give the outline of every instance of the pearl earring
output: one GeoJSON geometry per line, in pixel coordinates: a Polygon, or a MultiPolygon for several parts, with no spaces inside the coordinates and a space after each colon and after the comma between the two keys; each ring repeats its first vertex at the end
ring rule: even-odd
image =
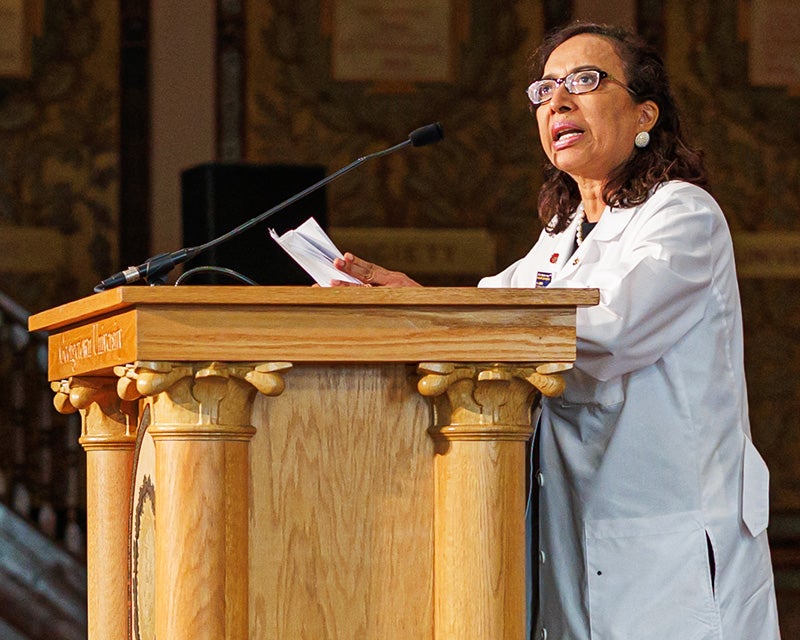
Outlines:
{"type": "Polygon", "coordinates": [[[650,134],[646,131],[641,131],[635,136],[634,143],[636,147],[640,149],[644,149],[649,144],[650,140],[650,134]]]}

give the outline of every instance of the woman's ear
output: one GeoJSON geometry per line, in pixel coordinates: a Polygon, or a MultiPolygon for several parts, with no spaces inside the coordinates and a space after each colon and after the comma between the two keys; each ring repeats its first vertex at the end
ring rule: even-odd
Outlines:
{"type": "Polygon", "coordinates": [[[658,121],[659,111],[659,106],[653,101],[649,100],[640,104],[639,107],[640,111],[639,124],[644,131],[648,131],[652,129],[658,121]]]}

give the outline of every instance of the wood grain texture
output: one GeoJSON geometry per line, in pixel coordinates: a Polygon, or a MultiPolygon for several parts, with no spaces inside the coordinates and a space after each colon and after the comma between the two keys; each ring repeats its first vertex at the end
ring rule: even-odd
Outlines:
{"type": "Polygon", "coordinates": [[[140,338],[138,359],[163,360],[171,353],[184,360],[212,359],[225,361],[264,360],[283,360],[293,362],[416,362],[427,359],[471,361],[504,360],[523,357],[526,361],[574,360],[574,312],[557,309],[537,310],[536,314],[524,309],[478,310],[445,307],[430,310],[388,307],[351,309],[344,307],[313,308],[287,307],[267,310],[257,307],[228,311],[222,316],[213,308],[197,307],[184,310],[146,309],[139,312],[140,338]]]}
{"type": "Polygon", "coordinates": [[[225,453],[223,444],[213,441],[175,441],[155,439],[157,507],[155,611],[156,638],[221,640],[228,637],[225,632],[225,548],[226,538],[224,485],[220,480],[225,477],[225,453]]]}
{"type": "Polygon", "coordinates": [[[473,367],[470,376],[448,374],[449,366],[430,364],[424,369],[430,377],[437,368],[450,383],[445,390],[434,384],[435,425],[429,431],[437,443],[435,514],[435,637],[450,640],[517,640],[523,637],[525,624],[525,442],[532,436],[531,405],[534,398],[533,385],[512,366],[473,367]]]}
{"type": "Polygon", "coordinates": [[[87,559],[88,639],[93,640],[115,637],[125,638],[128,632],[128,562],[127,545],[119,543],[128,539],[131,486],[130,480],[133,466],[136,426],[135,410],[131,404],[122,401],[115,395],[115,379],[95,377],[90,379],[73,378],[55,385],[56,397],[64,401],[57,404],[66,412],[80,410],[82,421],[82,435],[79,441],[86,451],[87,471],[87,559]]]}
{"type": "MultiPolygon", "coordinates": [[[[142,404],[151,420],[148,431],[154,442],[156,505],[154,616],[156,637],[175,639],[271,640],[275,638],[490,640],[520,637],[524,620],[524,441],[530,437],[530,402],[534,393],[524,367],[496,362],[543,364],[558,369],[575,359],[574,305],[596,303],[596,291],[438,289],[348,289],[203,287],[187,289],[122,288],[43,313],[30,326],[52,331],[50,344],[80,345],[65,355],[92,353],[92,339],[103,348],[113,343],[101,327],[117,327],[122,354],[135,363],[83,358],[86,376],[71,375],[55,385],[65,407],[91,411],[93,397],[116,406],[114,434],[131,438],[130,405],[142,404]],[[447,384],[422,385],[434,394],[434,412],[417,390],[419,361],[430,376],[444,376],[447,384]],[[104,375],[110,366],[118,378],[111,395],[104,375]],[[124,317],[127,329],[113,324],[124,317]]],[[[91,551],[108,564],[117,584],[129,568],[117,525],[116,549],[91,551]]],[[[107,450],[116,438],[87,432],[82,442],[107,450]]],[[[113,500],[99,475],[91,477],[100,502],[113,500]]],[[[93,600],[91,606],[110,616],[114,604],[93,600]]],[[[118,464],[129,497],[131,468],[118,464]]],[[[92,517],[101,519],[105,505],[91,503],[92,517]]],[[[126,613],[106,623],[112,629],[130,619],[126,613]]],[[[66,357],[70,372],[83,359],[66,357]]],[[[66,371],[51,367],[50,376],[58,377],[66,371]]],[[[98,544],[114,546],[112,539],[98,538],[98,544]]]]}
{"type": "Polygon", "coordinates": [[[89,551],[87,558],[88,594],[88,639],[101,640],[107,638],[126,638],[128,633],[128,561],[127,546],[120,543],[128,538],[130,480],[133,458],[133,446],[128,449],[119,449],[107,451],[92,450],[87,453],[87,544],[89,551]]]}
{"type": "Polygon", "coordinates": [[[88,640],[99,640],[107,638],[126,638],[128,633],[128,559],[127,546],[119,543],[128,538],[130,479],[133,462],[133,442],[129,448],[117,448],[110,450],[92,449],[87,452],[87,539],[88,613],[88,640]]]}
{"type": "Polygon", "coordinates": [[[284,287],[234,287],[152,288],[130,287],[105,292],[32,317],[30,327],[51,332],[49,377],[55,379],[136,361],[182,360],[187,361],[389,362],[450,361],[569,362],[575,359],[574,305],[596,303],[597,290],[512,290],[441,288],[397,289],[363,288],[332,289],[284,287]],[[124,339],[120,349],[108,349],[118,335],[124,339]]]}
{"type": "Polygon", "coordinates": [[[247,638],[248,617],[248,443],[211,440],[173,440],[155,437],[156,460],[157,516],[155,590],[155,636],[177,639],[240,640],[247,638]]]}
{"type": "Polygon", "coordinates": [[[452,442],[444,455],[436,457],[436,554],[435,558],[436,606],[435,638],[451,640],[518,640],[524,637],[525,619],[525,530],[524,523],[525,451],[524,442],[476,440],[452,442]]]}
{"type": "Polygon", "coordinates": [[[206,367],[176,367],[164,362],[157,370],[143,368],[138,378],[155,391],[147,401],[152,419],[148,432],[154,441],[157,515],[155,589],[155,634],[158,638],[225,640],[239,640],[247,637],[248,589],[248,487],[249,479],[248,446],[255,429],[248,424],[255,390],[249,383],[234,375],[229,367],[217,364],[206,367]],[[163,386],[150,379],[164,380],[163,386]]]}
{"type": "Polygon", "coordinates": [[[568,289],[546,288],[524,289],[485,289],[453,287],[403,288],[325,288],[303,287],[248,287],[226,286],[146,287],[129,286],[116,288],[64,304],[31,316],[29,320],[29,329],[33,331],[48,331],[140,305],[234,305],[280,306],[293,305],[314,306],[337,305],[352,306],[375,305],[413,306],[530,306],[590,305],[598,303],[599,295],[596,289],[568,289]]]}
{"type": "Polygon", "coordinates": [[[257,398],[254,407],[254,423],[259,427],[251,445],[250,574],[250,640],[272,640],[276,638],[409,640],[433,637],[433,444],[426,432],[430,418],[426,401],[415,392],[416,376],[411,368],[400,365],[354,367],[341,365],[326,367],[301,366],[286,374],[287,390],[279,398],[257,398]]]}

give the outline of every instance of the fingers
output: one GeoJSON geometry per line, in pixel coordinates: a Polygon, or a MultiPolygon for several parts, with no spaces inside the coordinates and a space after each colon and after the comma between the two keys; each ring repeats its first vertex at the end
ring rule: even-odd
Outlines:
{"type": "Polygon", "coordinates": [[[364,260],[348,252],[343,255],[343,259],[334,259],[335,268],[352,276],[361,281],[362,285],[335,280],[331,282],[332,286],[368,286],[399,287],[422,286],[402,272],[388,270],[373,263],[364,260]]]}
{"type": "Polygon", "coordinates": [[[335,279],[330,281],[330,287],[371,287],[371,284],[361,284],[348,281],[338,280],[335,279]]]}
{"type": "Polygon", "coordinates": [[[345,270],[352,275],[366,283],[370,283],[374,280],[376,272],[379,267],[356,256],[351,253],[346,253],[344,257],[347,268],[345,270]]]}
{"type": "Polygon", "coordinates": [[[348,252],[344,254],[343,260],[338,258],[334,260],[334,267],[360,280],[366,284],[370,284],[374,282],[377,272],[380,268],[374,264],[366,261],[348,252]]]}

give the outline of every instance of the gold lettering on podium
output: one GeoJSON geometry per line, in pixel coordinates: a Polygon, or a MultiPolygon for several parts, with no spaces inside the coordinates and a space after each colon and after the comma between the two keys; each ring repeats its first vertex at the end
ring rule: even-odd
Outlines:
{"type": "Polygon", "coordinates": [[[109,330],[101,329],[98,322],[86,327],[92,330],[89,336],[76,339],[69,341],[63,333],[61,337],[61,341],[57,346],[58,363],[62,365],[71,365],[74,369],[80,361],[93,359],[100,355],[121,350],[123,345],[122,338],[122,331],[119,327],[109,330]]]}
{"type": "Polygon", "coordinates": [[[103,368],[108,368],[131,360],[133,354],[128,352],[133,348],[127,336],[132,334],[134,329],[133,318],[123,314],[115,318],[100,320],[84,326],[71,329],[49,336],[49,349],[50,371],[52,376],[62,378],[103,368]]]}

